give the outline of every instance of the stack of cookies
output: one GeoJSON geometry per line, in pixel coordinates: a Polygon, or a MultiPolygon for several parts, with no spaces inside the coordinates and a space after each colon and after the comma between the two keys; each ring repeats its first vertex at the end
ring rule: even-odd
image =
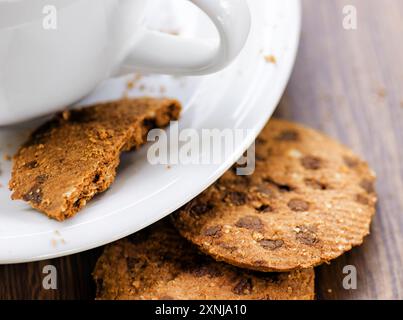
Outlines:
{"type": "Polygon", "coordinates": [[[314,267],[338,257],[353,247],[361,244],[365,236],[369,234],[370,222],[375,212],[376,196],[374,188],[375,175],[365,163],[344,146],[316,131],[285,121],[271,120],[256,140],[256,170],[251,176],[238,175],[235,165],[213,185],[196,198],[169,217],[127,238],[107,246],[94,271],[98,299],[314,299],[314,267]]]}
{"type": "MultiPolygon", "coordinates": [[[[171,216],[132,236],[107,246],[94,271],[94,277],[98,285],[97,299],[314,299],[314,267],[328,262],[361,243],[369,231],[371,219],[375,212],[376,196],[374,186],[375,175],[365,163],[344,146],[316,131],[285,121],[271,120],[256,140],[256,168],[252,175],[239,175],[235,165],[212,186],[171,216]]],[[[181,106],[177,100],[144,98],[123,100],[60,113],[35,131],[14,157],[12,177],[9,185],[13,192],[12,198],[24,200],[53,219],[61,221],[74,216],[97,194],[107,190],[114,180],[121,153],[137,148],[146,142],[147,133],[153,128],[162,128],[179,117],[181,106]]]]}

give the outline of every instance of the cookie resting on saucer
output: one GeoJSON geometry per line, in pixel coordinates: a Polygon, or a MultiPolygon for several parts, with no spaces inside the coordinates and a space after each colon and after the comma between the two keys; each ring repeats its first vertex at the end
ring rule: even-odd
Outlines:
{"type": "Polygon", "coordinates": [[[171,120],[178,119],[181,108],[179,101],[168,99],[139,98],[141,99],[123,99],[118,101],[99,104],[81,109],[62,112],[33,132],[29,139],[19,150],[13,159],[12,177],[9,183],[9,187],[12,191],[12,200],[22,199],[27,202],[34,208],[46,214],[51,218],[61,221],[74,215],[85,206],[87,202],[97,194],[107,190],[114,180],[121,153],[137,148],[145,143],[147,134],[152,128],[161,128],[167,126],[171,120]]]}
{"type": "Polygon", "coordinates": [[[256,170],[251,176],[237,176],[234,167],[208,189],[185,206],[174,215],[174,223],[182,235],[196,245],[204,252],[219,260],[241,267],[262,271],[288,271],[303,268],[310,268],[336,258],[353,247],[361,244],[365,236],[369,234],[371,220],[375,212],[376,195],[374,188],[375,175],[365,162],[355,155],[346,147],[316,131],[293,123],[273,119],[269,122],[256,141],[256,170]]]}

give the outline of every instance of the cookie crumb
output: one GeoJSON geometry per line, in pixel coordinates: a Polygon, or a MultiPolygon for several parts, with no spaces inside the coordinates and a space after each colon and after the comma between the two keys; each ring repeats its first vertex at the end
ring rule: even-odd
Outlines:
{"type": "Polygon", "coordinates": [[[268,63],[275,64],[277,63],[277,60],[275,56],[273,55],[267,55],[264,57],[266,62],[268,63]]]}
{"type": "Polygon", "coordinates": [[[385,98],[387,95],[386,89],[384,88],[379,88],[377,92],[377,96],[380,98],[385,98]]]}
{"type": "Polygon", "coordinates": [[[11,155],[10,155],[6,153],[3,155],[3,159],[6,161],[11,161],[12,159],[11,155]]]}
{"type": "Polygon", "coordinates": [[[180,35],[180,31],[175,29],[161,29],[160,31],[163,33],[175,36],[179,36],[180,35]]]}
{"type": "Polygon", "coordinates": [[[132,76],[134,77],[126,82],[126,87],[123,93],[123,98],[126,98],[126,100],[129,96],[129,92],[135,88],[138,84],[139,82],[142,78],[143,77],[142,74],[138,73],[136,73],[132,76]]]}
{"type": "Polygon", "coordinates": [[[132,90],[142,78],[142,75],[138,73],[134,74],[133,78],[126,83],[126,86],[128,90],[132,90]]]}

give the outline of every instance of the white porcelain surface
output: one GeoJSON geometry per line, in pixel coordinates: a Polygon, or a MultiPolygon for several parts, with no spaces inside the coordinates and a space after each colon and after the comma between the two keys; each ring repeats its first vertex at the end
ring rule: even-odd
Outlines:
{"type": "Polygon", "coordinates": [[[126,66],[125,70],[137,70],[176,75],[192,75],[207,74],[220,70],[233,61],[244,45],[250,30],[250,14],[245,0],[188,0],[180,5],[192,3],[204,12],[212,21],[204,21],[205,28],[213,21],[218,31],[219,38],[214,32],[209,39],[184,38],[145,28],[142,23],[146,6],[154,4],[152,14],[158,14],[161,10],[161,6],[155,6],[155,0],[45,0],[11,1],[0,0],[0,126],[11,124],[55,111],[79,100],[89,93],[103,80],[116,73],[122,64],[126,66]],[[52,4],[55,9],[56,29],[45,29],[43,25],[44,17],[43,8],[52,4]]]}
{"type": "MultiPolygon", "coordinates": [[[[28,131],[40,121],[0,129],[0,166],[2,170],[0,182],[3,186],[0,190],[0,263],[31,261],[71,254],[111,242],[141,229],[169,214],[198,194],[219,177],[252,142],[273,112],[284,90],[290,75],[297,51],[300,28],[300,5],[298,0],[248,0],[252,14],[252,31],[246,46],[233,65],[217,74],[201,77],[177,77],[157,75],[144,76],[139,82],[146,86],[146,91],[138,91],[138,86],[128,93],[132,96],[140,96],[146,94],[157,96],[161,94],[161,85],[166,89],[165,95],[179,98],[185,107],[180,123],[180,128],[214,128],[223,129],[230,128],[251,129],[232,155],[219,164],[203,165],[174,165],[169,169],[165,166],[151,166],[146,159],[147,145],[138,152],[124,155],[116,180],[110,190],[91,201],[88,206],[73,218],[62,223],[54,221],[31,209],[24,202],[10,201],[10,192],[6,189],[12,164],[2,159],[4,154],[13,154],[20,142],[26,138],[28,131]],[[273,54],[278,59],[275,64],[266,62],[263,56],[273,54]]],[[[206,28],[207,18],[192,6],[172,1],[160,0],[153,4],[161,9],[157,16],[153,7],[147,9],[146,17],[147,25],[157,30],[178,31],[185,36],[208,36],[217,32],[213,26],[206,28]]],[[[89,97],[85,100],[84,104],[122,97],[128,77],[106,81],[89,97]]]]}

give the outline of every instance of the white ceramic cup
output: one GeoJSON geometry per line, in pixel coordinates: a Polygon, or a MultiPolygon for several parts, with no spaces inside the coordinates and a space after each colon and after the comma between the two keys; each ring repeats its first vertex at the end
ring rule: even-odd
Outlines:
{"type": "Polygon", "coordinates": [[[189,0],[207,14],[216,26],[220,41],[196,39],[189,39],[149,30],[142,25],[143,16],[147,2],[153,0],[0,0],[0,126],[12,124],[56,111],[79,100],[89,93],[103,80],[116,75],[123,64],[130,67],[130,71],[141,71],[181,75],[200,75],[215,72],[225,67],[238,55],[245,43],[250,29],[250,14],[245,0],[189,0]]]}

